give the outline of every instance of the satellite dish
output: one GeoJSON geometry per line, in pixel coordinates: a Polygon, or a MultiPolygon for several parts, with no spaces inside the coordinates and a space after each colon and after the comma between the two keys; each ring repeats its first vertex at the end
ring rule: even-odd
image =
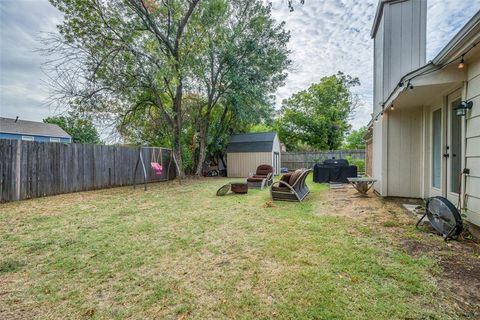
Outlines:
{"type": "Polygon", "coordinates": [[[427,216],[433,228],[443,235],[446,240],[453,237],[457,236],[461,233],[463,229],[463,225],[460,213],[454,205],[446,198],[437,196],[427,199],[425,213],[422,217],[417,224],[417,226],[422,219],[427,216]]]}

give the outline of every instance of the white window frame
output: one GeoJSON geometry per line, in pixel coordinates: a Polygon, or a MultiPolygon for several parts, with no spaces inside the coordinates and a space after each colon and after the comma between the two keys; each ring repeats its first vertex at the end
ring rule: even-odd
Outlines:
{"type": "Polygon", "coordinates": [[[34,136],[22,136],[21,139],[23,141],[34,141],[34,136]]]}
{"type": "Polygon", "coordinates": [[[59,138],[51,138],[53,137],[49,138],[49,141],[52,142],[61,142],[61,139],[59,138]]]}

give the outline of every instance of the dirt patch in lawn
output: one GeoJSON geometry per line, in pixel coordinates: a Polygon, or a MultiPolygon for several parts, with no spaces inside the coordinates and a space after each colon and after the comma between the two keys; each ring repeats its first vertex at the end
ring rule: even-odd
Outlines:
{"type": "Polygon", "coordinates": [[[382,237],[395,246],[399,247],[411,256],[427,256],[435,260],[438,268],[431,271],[435,278],[438,289],[439,298],[447,304],[458,310],[465,318],[480,319],[480,244],[461,236],[458,240],[446,242],[429,227],[427,222],[419,229],[414,228],[418,218],[401,206],[405,203],[412,204],[421,204],[421,200],[411,199],[382,199],[369,192],[369,197],[360,197],[353,188],[348,186],[343,189],[333,189],[324,194],[323,209],[318,213],[347,217],[354,221],[355,229],[353,233],[382,237]]]}
{"type": "MultiPolygon", "coordinates": [[[[446,302],[454,303],[463,313],[467,317],[480,318],[480,246],[476,243],[470,240],[451,241],[447,243],[435,241],[428,239],[417,240],[415,239],[402,239],[401,244],[409,254],[417,256],[420,255],[427,255],[435,258],[438,262],[440,269],[436,277],[438,278],[437,285],[444,295],[446,302]]],[[[430,234],[436,237],[436,235],[430,234]]]]}

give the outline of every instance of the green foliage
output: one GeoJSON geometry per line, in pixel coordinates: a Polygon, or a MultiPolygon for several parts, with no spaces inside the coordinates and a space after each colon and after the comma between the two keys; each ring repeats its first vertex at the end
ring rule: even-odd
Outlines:
{"type": "MultiPolygon", "coordinates": [[[[184,161],[188,161],[189,165],[184,165],[185,170],[190,173],[198,172],[205,160],[223,154],[229,137],[231,133],[248,131],[251,126],[262,123],[272,123],[273,111],[270,95],[283,83],[286,77],[285,70],[289,65],[287,44],[290,36],[282,24],[277,24],[271,15],[271,8],[260,1],[243,0],[235,1],[211,0],[200,4],[203,11],[192,16],[189,24],[203,32],[202,40],[195,44],[195,53],[189,61],[188,73],[185,74],[185,82],[195,87],[186,87],[182,100],[183,112],[181,138],[184,161]]],[[[123,121],[119,129],[125,139],[134,143],[145,143],[168,146],[171,130],[165,124],[163,114],[154,109],[149,109],[147,116],[143,111],[130,113],[123,121]]],[[[170,103],[168,96],[164,98],[166,104],[170,103]]]]}
{"type": "Polygon", "coordinates": [[[248,130],[248,132],[270,132],[275,131],[275,127],[272,126],[264,123],[258,123],[260,124],[255,124],[250,126],[248,130]]]}
{"type": "Polygon", "coordinates": [[[357,130],[353,130],[347,135],[343,144],[342,149],[350,150],[355,149],[365,149],[366,145],[364,138],[364,137],[367,132],[367,127],[365,126],[357,130]]]}
{"type": "Polygon", "coordinates": [[[319,83],[311,85],[308,89],[297,92],[288,99],[283,101],[281,117],[277,121],[277,125],[281,141],[285,143],[288,150],[310,149],[321,150],[333,150],[338,149],[341,145],[345,134],[350,128],[348,121],[356,106],[356,97],[351,93],[351,88],[360,84],[358,78],[354,78],[339,71],[336,75],[328,76],[321,79],[319,83]]]}
{"type": "Polygon", "coordinates": [[[67,97],[67,104],[78,110],[87,111],[117,119],[119,131],[125,140],[129,143],[171,146],[180,158],[189,164],[179,164],[183,169],[197,171],[205,158],[222,153],[229,135],[233,132],[246,130],[250,126],[272,118],[271,95],[286,79],[286,68],[290,65],[288,43],[290,36],[283,23],[277,23],[272,17],[271,6],[260,0],[228,0],[111,1],[50,0],[64,15],[64,22],[59,25],[60,39],[54,42],[53,51],[69,62],[56,65],[54,69],[61,76],[54,83],[60,83],[61,98],[67,97]],[[65,66],[72,65],[72,69],[64,70],[65,66]]]}
{"type": "Polygon", "coordinates": [[[101,144],[102,142],[98,133],[92,121],[89,117],[83,117],[77,114],[70,112],[68,116],[58,116],[48,117],[43,120],[44,123],[56,124],[69,134],[71,136],[74,143],[95,144],[101,144]]]}
{"type": "Polygon", "coordinates": [[[358,172],[365,172],[365,160],[363,159],[353,159],[353,157],[352,156],[348,156],[344,158],[350,163],[348,164],[357,166],[358,170],[358,172]]]}

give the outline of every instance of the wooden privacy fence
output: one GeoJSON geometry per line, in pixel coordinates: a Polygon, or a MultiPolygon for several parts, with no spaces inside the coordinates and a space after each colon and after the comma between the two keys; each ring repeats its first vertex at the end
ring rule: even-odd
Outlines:
{"type": "Polygon", "coordinates": [[[338,150],[326,151],[304,152],[287,152],[281,154],[281,166],[286,167],[290,170],[295,170],[301,168],[312,168],[315,164],[323,161],[323,160],[335,158],[336,159],[344,159],[348,157],[352,157],[352,159],[358,160],[365,160],[365,150],[361,149],[356,150],[338,150]]]}
{"type": "MultiPolygon", "coordinates": [[[[162,149],[162,159],[164,167],[162,174],[157,176],[150,167],[150,161],[152,154],[152,149],[147,148],[78,144],[69,144],[12,140],[6,140],[0,139],[0,202],[19,200],[73,192],[91,190],[133,184],[135,178],[135,183],[143,183],[144,179],[141,164],[136,176],[133,177],[136,162],[141,149],[146,168],[148,182],[167,180],[175,178],[175,165],[171,158],[171,149],[162,149]]],[[[161,163],[160,157],[157,162],[161,163]]]]}

